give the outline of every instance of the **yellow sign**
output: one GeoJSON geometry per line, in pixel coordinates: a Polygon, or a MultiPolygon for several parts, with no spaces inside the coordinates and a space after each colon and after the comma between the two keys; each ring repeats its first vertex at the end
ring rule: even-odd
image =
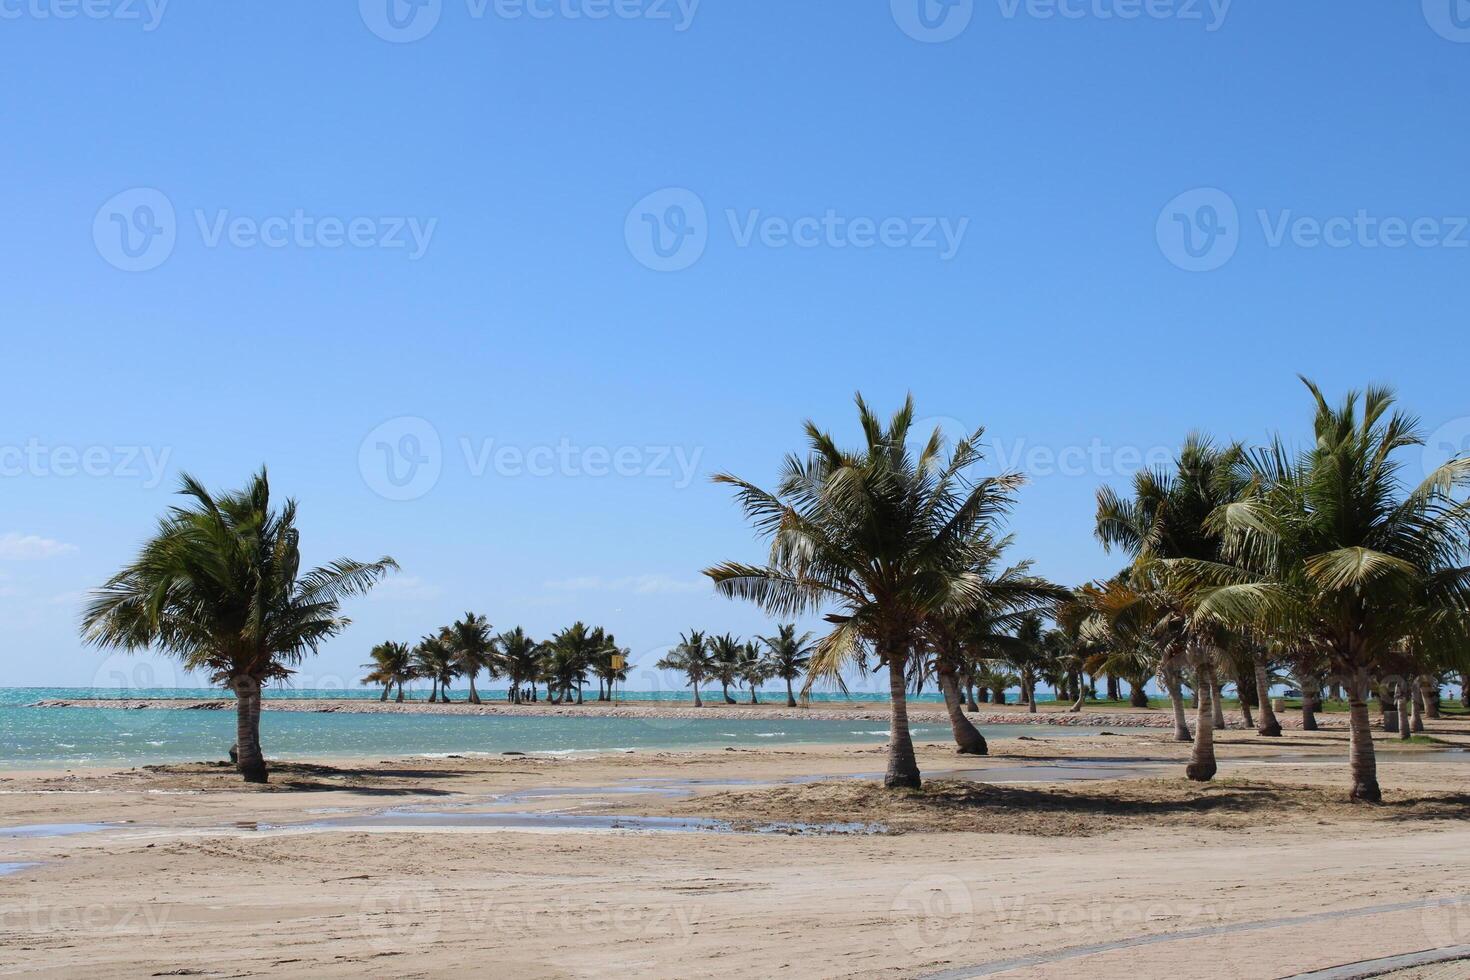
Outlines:
{"type": "Polygon", "coordinates": [[[611,656],[611,666],[613,670],[622,670],[626,668],[627,664],[626,657],[620,654],[615,654],[611,656]]]}

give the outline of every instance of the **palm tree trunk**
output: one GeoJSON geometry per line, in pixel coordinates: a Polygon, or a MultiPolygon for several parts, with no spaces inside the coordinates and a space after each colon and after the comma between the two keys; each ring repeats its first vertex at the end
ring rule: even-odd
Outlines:
{"type": "Polygon", "coordinates": [[[259,729],[261,697],[259,684],[252,678],[237,678],[232,682],[237,698],[237,731],[236,738],[237,768],[245,782],[261,784],[268,782],[268,772],[259,741],[259,729]]]}
{"type": "MultiPolygon", "coordinates": [[[[967,699],[966,704],[966,710],[972,713],[979,712],[979,706],[976,700],[976,692],[973,678],[967,678],[965,686],[967,699]]],[[[988,692],[982,688],[981,691],[982,695],[988,695],[988,692]]]]}
{"type": "Polygon", "coordinates": [[[438,700],[438,679],[433,677],[431,687],[431,694],[429,699],[429,703],[436,703],[438,700]]]}
{"type": "Polygon", "coordinates": [[[1080,713],[1085,706],[1086,698],[1086,688],[1083,683],[1081,672],[1079,671],[1073,673],[1073,683],[1075,687],[1076,699],[1069,709],[1069,713],[1080,713]]]}
{"type": "Polygon", "coordinates": [[[1440,694],[1437,679],[1426,675],[1419,678],[1421,697],[1424,703],[1424,714],[1427,719],[1437,720],[1441,717],[1440,706],[1440,694]]]}
{"type": "Polygon", "coordinates": [[[792,685],[792,680],[789,676],[786,680],[787,700],[787,707],[792,708],[797,707],[797,702],[794,696],[792,685]]]}
{"type": "Polygon", "coordinates": [[[959,754],[988,755],[988,746],[984,738],[965,715],[956,677],[953,670],[941,666],[938,670],[938,683],[944,698],[946,708],[959,754]]]}
{"type": "Polygon", "coordinates": [[[387,702],[393,685],[390,683],[385,686],[380,698],[380,702],[387,702]]]}
{"type": "Polygon", "coordinates": [[[396,700],[397,702],[401,703],[405,701],[405,694],[403,682],[401,679],[397,685],[398,690],[396,700]]]}
{"type": "Polygon", "coordinates": [[[1216,690],[1213,664],[1202,663],[1197,672],[1196,701],[1196,732],[1191,760],[1186,769],[1186,775],[1190,780],[1203,782],[1212,780],[1218,771],[1214,749],[1214,699],[1210,693],[1216,690]]]}
{"type": "Polygon", "coordinates": [[[1417,733],[1425,732],[1424,721],[1426,708],[1423,688],[1422,684],[1423,678],[1416,678],[1406,683],[1412,703],[1411,720],[1411,731],[1417,733]]]}
{"type": "Polygon", "coordinates": [[[476,688],[476,672],[469,674],[469,702],[477,705],[482,703],[476,688]]]}
{"type": "Polygon", "coordinates": [[[1174,723],[1174,741],[1183,742],[1193,741],[1187,722],[1178,666],[1165,667],[1164,683],[1171,705],[1174,723]]]}
{"type": "Polygon", "coordinates": [[[888,664],[891,706],[890,738],[887,770],[884,783],[886,788],[920,789],[922,783],[909,729],[906,698],[905,664],[907,653],[906,645],[892,644],[880,652],[886,656],[888,664]]]}
{"type": "Polygon", "coordinates": [[[1255,723],[1252,711],[1251,706],[1242,692],[1239,701],[1243,719],[1243,723],[1246,728],[1251,728],[1255,727],[1255,723]]]}
{"type": "Polygon", "coordinates": [[[1380,803],[1382,797],[1376,775],[1376,762],[1372,736],[1372,726],[1366,697],[1369,687],[1369,683],[1366,671],[1359,671],[1355,677],[1349,692],[1350,764],[1352,780],[1351,800],[1380,803]]]}
{"type": "Polygon", "coordinates": [[[1146,688],[1146,678],[1138,681],[1130,681],[1130,706],[1136,708],[1146,708],[1150,705],[1146,688]]]}
{"type": "Polygon", "coordinates": [[[1216,679],[1211,687],[1210,692],[1214,726],[1216,730],[1225,731],[1228,727],[1223,708],[1223,682],[1216,679]]]}
{"type": "Polygon", "coordinates": [[[1383,730],[1388,733],[1397,733],[1399,729],[1399,714],[1392,684],[1386,683],[1379,686],[1378,694],[1383,730]]]}
{"type": "Polygon", "coordinates": [[[703,706],[699,689],[699,682],[696,678],[692,683],[694,698],[694,706],[698,708],[703,706]]]}
{"type": "Polygon", "coordinates": [[[1254,679],[1260,716],[1257,730],[1259,735],[1265,737],[1281,737],[1282,729],[1270,701],[1269,692],[1269,683],[1265,663],[1257,657],[1254,663],[1254,679]]]}
{"type": "Polygon", "coordinates": [[[1412,700],[1407,682],[1402,680],[1397,683],[1397,708],[1400,721],[1399,730],[1400,741],[1409,741],[1412,737],[1411,726],[1411,717],[1413,713],[1412,700]]]}

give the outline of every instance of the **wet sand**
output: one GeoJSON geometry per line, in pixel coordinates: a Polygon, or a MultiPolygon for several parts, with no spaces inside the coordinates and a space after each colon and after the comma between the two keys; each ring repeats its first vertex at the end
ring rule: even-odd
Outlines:
{"type": "Polygon", "coordinates": [[[1256,980],[1470,942],[1470,888],[1455,871],[1470,846],[1470,752],[1470,724],[1430,723],[1436,747],[1380,742],[1384,807],[1346,804],[1345,736],[1339,732],[1222,735],[1220,779],[1204,788],[1180,778],[1188,747],[1147,729],[1111,736],[995,740],[990,758],[960,757],[940,742],[919,747],[929,785],[920,793],[889,794],[873,786],[885,754],[872,746],[823,746],[561,757],[405,759],[281,767],[267,788],[246,788],[218,764],[0,774],[0,864],[21,865],[0,878],[0,974],[127,977],[194,971],[194,975],[463,976],[478,972],[520,976],[957,976],[1143,978],[1177,975],[1256,980]],[[46,824],[93,825],[36,831],[46,824]]]}

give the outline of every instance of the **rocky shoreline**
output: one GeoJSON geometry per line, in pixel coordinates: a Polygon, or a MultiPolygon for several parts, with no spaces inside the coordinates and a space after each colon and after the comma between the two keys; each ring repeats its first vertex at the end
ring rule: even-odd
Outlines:
{"type": "MultiPolygon", "coordinates": [[[[675,703],[554,705],[550,704],[516,705],[500,702],[475,705],[463,701],[448,703],[404,702],[333,699],[265,699],[262,708],[267,711],[356,714],[422,714],[478,716],[563,717],[754,720],[855,720],[887,723],[890,716],[886,706],[860,707],[819,706],[791,708],[780,705],[710,705],[700,708],[675,703]]],[[[974,724],[988,726],[1015,725],[1051,725],[1071,727],[1172,729],[1172,716],[1162,711],[1068,713],[1061,711],[982,711],[966,715],[974,724]]],[[[33,707],[132,710],[234,710],[234,701],[226,698],[159,698],[151,699],[50,699],[37,702],[33,707]]],[[[942,704],[910,703],[909,713],[912,720],[940,724],[947,719],[942,704]]],[[[1243,728],[1240,713],[1227,712],[1228,728],[1243,728]]],[[[1281,718],[1284,728],[1300,728],[1300,717],[1288,716],[1281,718]]],[[[1335,727],[1330,719],[1323,719],[1327,728],[1335,727]]]]}

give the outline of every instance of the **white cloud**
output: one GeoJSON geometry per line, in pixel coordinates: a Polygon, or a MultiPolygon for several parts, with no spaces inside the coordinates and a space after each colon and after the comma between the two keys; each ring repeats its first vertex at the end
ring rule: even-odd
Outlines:
{"type": "Polygon", "coordinates": [[[33,560],[50,558],[72,553],[78,550],[76,546],[36,535],[23,535],[13,531],[0,536],[0,559],[9,560],[33,560]]]}
{"type": "Polygon", "coordinates": [[[705,579],[679,579],[663,574],[645,574],[641,575],[609,579],[598,576],[585,576],[546,582],[545,587],[553,591],[576,592],[590,591],[630,593],[648,595],[687,594],[706,593],[710,591],[710,583],[705,579]]]}

